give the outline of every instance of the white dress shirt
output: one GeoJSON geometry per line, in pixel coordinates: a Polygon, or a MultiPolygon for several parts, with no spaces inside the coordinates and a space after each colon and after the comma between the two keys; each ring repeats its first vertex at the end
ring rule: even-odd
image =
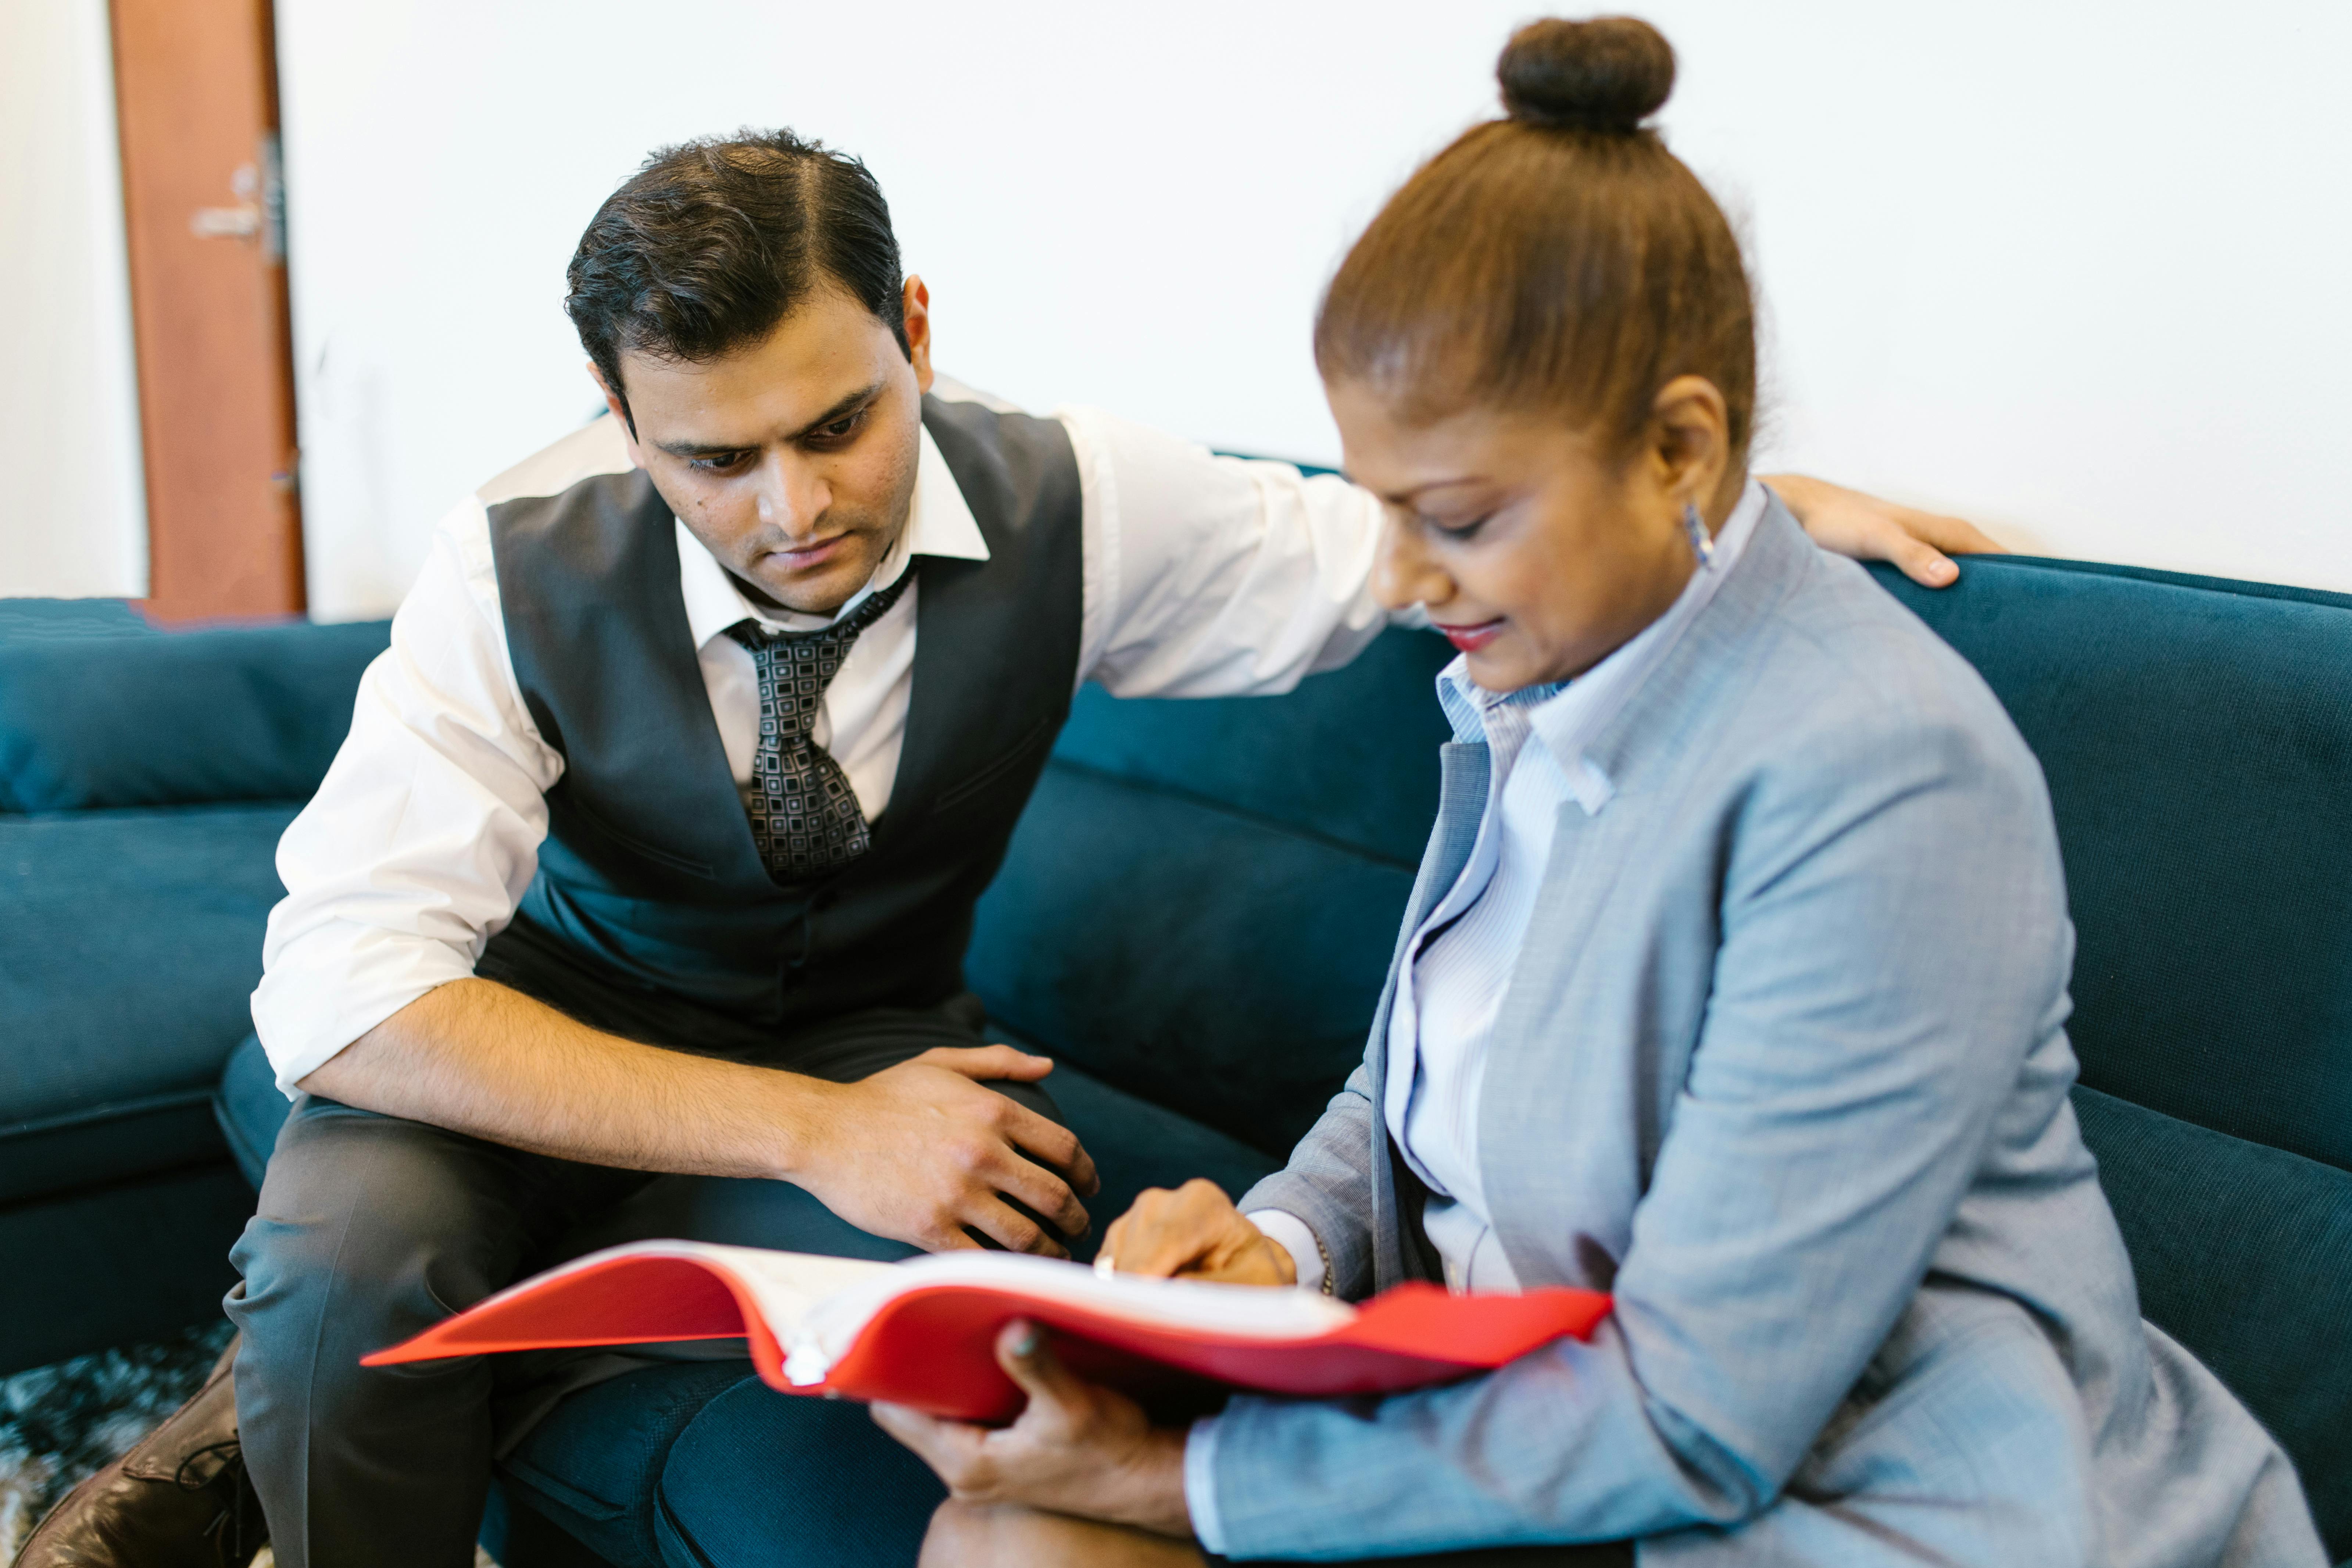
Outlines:
{"type": "MultiPolygon", "coordinates": [[[[1666,613],[1572,682],[1496,694],[1475,686],[1459,657],[1439,674],[1436,692],[1459,741],[1488,746],[1488,797],[1473,850],[1454,883],[1414,930],[1398,980],[1388,1026],[1386,1075],[1381,1087],[1383,1121],[1416,1176],[1431,1190],[1422,1220],[1452,1290],[1516,1293],[1519,1284],[1489,1221],[1478,1158],[1477,1122],[1487,1046],[1545,877],[1557,822],[1571,802],[1591,815],[1606,805],[1615,786],[1585,752],[1714,596],[1766,510],[1767,491],[1752,479],[1714,542],[1711,563],[1696,570],[1666,613]]],[[[1213,1417],[1194,1423],[1185,1447],[1184,1486],[1195,1533],[1208,1551],[1223,1552],[1213,1482],[1216,1423],[1213,1417]]],[[[1258,1210],[1246,1216],[1292,1255],[1301,1289],[1321,1289],[1325,1264],[1310,1226],[1285,1210],[1258,1210]]]]}
{"type": "MultiPolygon", "coordinates": [[[[351,732],[315,796],[281,839],[277,867],[289,893],[271,913],[253,1012],[260,1039],[286,1091],[352,1040],[436,986],[470,974],[487,942],[509,922],[534,875],[549,821],[544,798],[564,770],[525,710],[507,648],[486,508],[505,500],[555,494],[584,479],[630,467],[616,420],[598,419],[463,500],[442,522],[418,580],[394,619],[391,647],[362,677],[351,732]]],[[[1382,514],[1375,498],[1332,476],[1307,478],[1286,464],[1230,458],[1093,409],[1057,411],[1073,444],[1082,489],[1082,612],[1078,674],[1121,696],[1217,696],[1286,692],[1307,673],[1346,663],[1386,624],[1368,588],[1382,514]]],[[[920,581],[851,647],[826,693],[813,737],[841,763],[869,821],[887,809],[910,705],[920,581]]],[[[747,601],[714,558],[678,525],[679,588],[719,733],[739,790],[750,786],[759,704],[752,658],[724,631],[745,617],[782,629],[813,629],[835,619],[767,611],[747,601]]],[[[924,432],[908,525],[869,584],[838,615],[898,579],[918,554],[985,560],[988,547],[943,458],[924,432]]]]}

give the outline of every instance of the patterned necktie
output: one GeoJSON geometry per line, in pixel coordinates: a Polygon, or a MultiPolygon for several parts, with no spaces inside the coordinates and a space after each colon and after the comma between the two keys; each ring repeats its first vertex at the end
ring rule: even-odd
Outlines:
{"type": "Polygon", "coordinates": [[[748,618],[728,628],[727,635],[749,650],[757,668],[761,698],[760,737],[747,806],[755,844],[772,878],[780,884],[804,880],[844,867],[867,851],[870,831],[851,784],[837,762],[811,738],[825,691],[856,637],[890,610],[914,578],[911,568],[890,586],[873,595],[849,616],[822,630],[799,634],[768,632],[748,618]]]}

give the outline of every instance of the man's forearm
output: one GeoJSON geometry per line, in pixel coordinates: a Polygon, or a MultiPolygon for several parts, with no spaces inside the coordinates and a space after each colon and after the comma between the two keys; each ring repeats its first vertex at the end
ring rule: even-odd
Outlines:
{"type": "Polygon", "coordinates": [[[835,1086],[795,1074],[667,1050],[596,1031],[505,985],[470,977],[442,985],[392,1016],[300,1080],[304,1089],[369,1110],[434,1124],[533,1152],[621,1168],[731,1176],[782,1177],[799,1166],[816,1105],[835,1086]]]}

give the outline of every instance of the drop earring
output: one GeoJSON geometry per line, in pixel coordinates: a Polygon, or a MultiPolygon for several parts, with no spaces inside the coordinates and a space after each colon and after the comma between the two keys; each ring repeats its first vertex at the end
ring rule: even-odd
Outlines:
{"type": "Polygon", "coordinates": [[[1685,504],[1682,520],[1686,536],[1699,566],[1703,569],[1713,566],[1715,544],[1706,529],[1696,506],[1694,502],[1685,504]]]}

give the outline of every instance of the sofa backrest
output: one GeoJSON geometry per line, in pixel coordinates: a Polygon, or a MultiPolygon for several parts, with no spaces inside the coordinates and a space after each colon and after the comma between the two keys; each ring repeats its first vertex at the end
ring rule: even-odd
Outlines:
{"type": "Polygon", "coordinates": [[[64,638],[154,633],[159,629],[126,600],[106,598],[63,599],[24,597],[0,597],[0,640],[64,638]]]}
{"type": "Polygon", "coordinates": [[[2038,756],[2050,783],[2078,939],[2071,1033],[2088,1086],[2190,1122],[2352,1171],[2352,596],[2083,563],[1997,557],[1968,563],[1957,587],[1928,592],[1883,569],[1881,582],[1982,672],[2038,756]]]}
{"type": "Polygon", "coordinates": [[[290,625],[152,634],[135,622],[118,623],[99,614],[37,616],[22,605],[0,620],[0,810],[25,813],[260,800],[305,800],[314,792],[350,726],[353,693],[362,671],[388,644],[389,624],[290,625]]]}
{"type": "Polygon", "coordinates": [[[1356,1063],[1437,798],[1437,745],[1449,737],[1431,683],[1452,652],[1434,635],[1389,631],[1348,668],[1307,679],[1294,694],[1270,699],[1118,701],[1090,687],[1081,694],[1000,874],[982,902],[966,973],[998,1023],[1118,1086],[1179,1109],[1278,1156],[1286,1152],[1356,1063]]]}

